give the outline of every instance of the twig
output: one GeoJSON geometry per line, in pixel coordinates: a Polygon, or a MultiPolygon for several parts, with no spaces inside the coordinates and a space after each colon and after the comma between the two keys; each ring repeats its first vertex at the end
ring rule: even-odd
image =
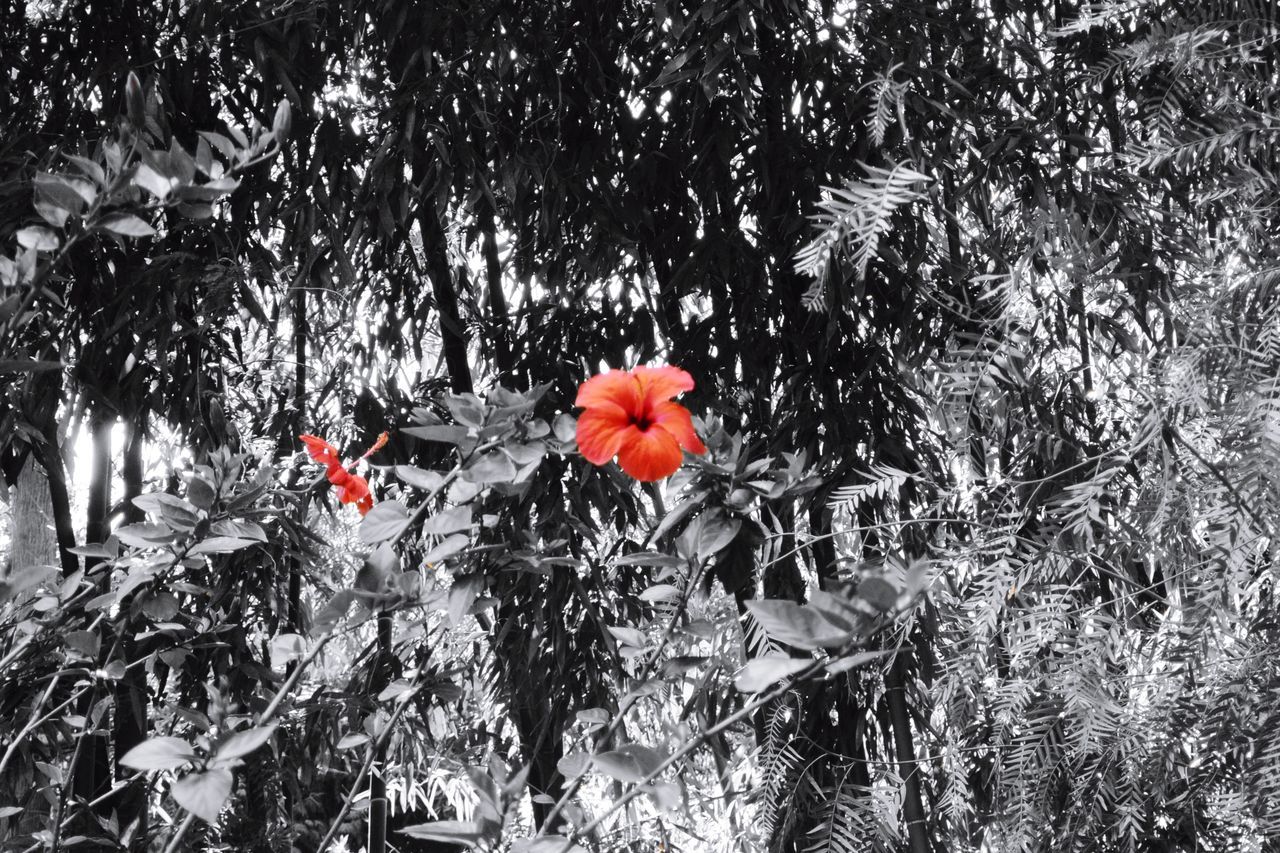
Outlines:
{"type": "Polygon", "coordinates": [[[195,814],[189,811],[186,816],[164,849],[163,853],[176,853],[179,845],[182,839],[190,828],[195,818],[195,814]]]}

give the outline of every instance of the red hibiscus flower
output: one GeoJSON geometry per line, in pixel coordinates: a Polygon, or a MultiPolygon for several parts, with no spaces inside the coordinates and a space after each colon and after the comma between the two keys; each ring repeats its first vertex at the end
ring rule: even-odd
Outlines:
{"type": "Polygon", "coordinates": [[[620,465],[627,474],[643,482],[651,482],[670,476],[679,468],[682,460],[681,447],[695,454],[705,453],[706,448],[696,434],[688,410],[671,400],[676,394],[694,389],[694,380],[685,370],[666,366],[656,368],[638,367],[630,371],[611,371],[592,377],[581,385],[574,404],[585,409],[577,423],[577,442],[584,457],[594,465],[604,465],[616,455],[620,465]]]}
{"type": "MultiPolygon", "coordinates": [[[[354,504],[362,516],[368,513],[374,504],[368,482],[364,477],[350,472],[342,462],[337,449],[323,439],[313,435],[300,435],[300,440],[306,445],[308,453],[313,460],[325,466],[327,479],[335,486],[340,504],[354,504]]],[[[375,444],[362,458],[366,458],[386,444],[386,433],[383,433],[375,444]]]]}

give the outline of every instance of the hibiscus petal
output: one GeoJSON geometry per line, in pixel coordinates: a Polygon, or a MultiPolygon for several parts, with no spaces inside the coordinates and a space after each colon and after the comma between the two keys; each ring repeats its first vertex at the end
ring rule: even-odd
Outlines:
{"type": "Polygon", "coordinates": [[[644,432],[634,427],[626,430],[618,456],[619,464],[626,473],[642,482],[651,482],[670,476],[679,468],[683,458],[677,439],[663,428],[653,428],[644,432]]]}
{"type": "Polygon", "coordinates": [[[338,487],[343,487],[348,484],[352,476],[340,463],[335,461],[328,464],[326,475],[330,483],[338,487]]]}
{"type": "Polygon", "coordinates": [[[370,496],[370,490],[366,479],[359,475],[351,474],[345,485],[339,487],[339,501],[343,504],[356,503],[370,496]]]}
{"type": "Polygon", "coordinates": [[[638,414],[641,401],[641,388],[635,377],[629,371],[612,370],[605,373],[591,377],[580,386],[575,403],[579,407],[590,408],[605,405],[617,406],[624,412],[630,415],[638,414]]]}
{"type": "Polygon", "coordinates": [[[325,464],[338,460],[338,450],[319,436],[304,434],[298,437],[306,446],[308,454],[314,461],[325,464]]]}
{"type": "Polygon", "coordinates": [[[691,374],[679,368],[668,366],[654,368],[644,367],[637,367],[633,372],[641,387],[643,404],[650,411],[661,402],[669,400],[681,392],[694,390],[695,384],[691,374]]]}
{"type": "Polygon", "coordinates": [[[696,433],[689,411],[678,403],[668,401],[656,405],[650,417],[654,424],[670,433],[682,447],[694,454],[704,454],[707,449],[696,433]]]}
{"type": "Polygon", "coordinates": [[[605,404],[587,410],[578,418],[576,436],[579,449],[584,457],[593,464],[601,465],[606,463],[616,455],[622,443],[624,433],[631,426],[631,419],[623,409],[614,404],[605,404]]]}
{"type": "Polygon", "coordinates": [[[366,515],[371,509],[373,506],[373,500],[371,494],[366,494],[356,502],[356,507],[362,516],[366,515]]]}

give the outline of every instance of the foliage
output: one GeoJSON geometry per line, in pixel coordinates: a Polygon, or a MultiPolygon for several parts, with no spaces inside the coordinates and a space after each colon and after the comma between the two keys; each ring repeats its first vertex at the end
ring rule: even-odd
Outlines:
{"type": "Polygon", "coordinates": [[[0,830],[5,849],[379,850],[499,849],[545,853],[579,850],[1265,850],[1278,836],[1273,520],[1279,515],[1280,321],[1275,233],[1275,12],[1268,3],[799,2],[349,2],[117,4],[70,0],[0,10],[0,429],[6,485],[28,465],[44,472],[60,565],[7,565],[0,580],[0,830]],[[671,431],[661,466],[613,465],[624,431],[650,429],[644,395],[575,408],[579,386],[601,370],[666,363],[688,372],[671,431]]]}

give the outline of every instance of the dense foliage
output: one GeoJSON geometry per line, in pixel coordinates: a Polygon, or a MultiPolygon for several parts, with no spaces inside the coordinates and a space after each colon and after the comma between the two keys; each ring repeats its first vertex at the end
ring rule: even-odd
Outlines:
{"type": "Polygon", "coordinates": [[[1272,525],[1280,514],[1280,279],[1277,273],[1277,9],[1267,0],[1117,2],[756,0],[154,2],[53,1],[0,7],[0,448],[7,494],[0,599],[0,844],[6,850],[480,850],[1057,851],[1260,851],[1280,844],[1280,644],[1272,525]],[[676,364],[692,378],[662,395],[584,390],[604,369],[676,364]],[[654,445],[623,445],[623,430],[654,428],[654,445]]]}

